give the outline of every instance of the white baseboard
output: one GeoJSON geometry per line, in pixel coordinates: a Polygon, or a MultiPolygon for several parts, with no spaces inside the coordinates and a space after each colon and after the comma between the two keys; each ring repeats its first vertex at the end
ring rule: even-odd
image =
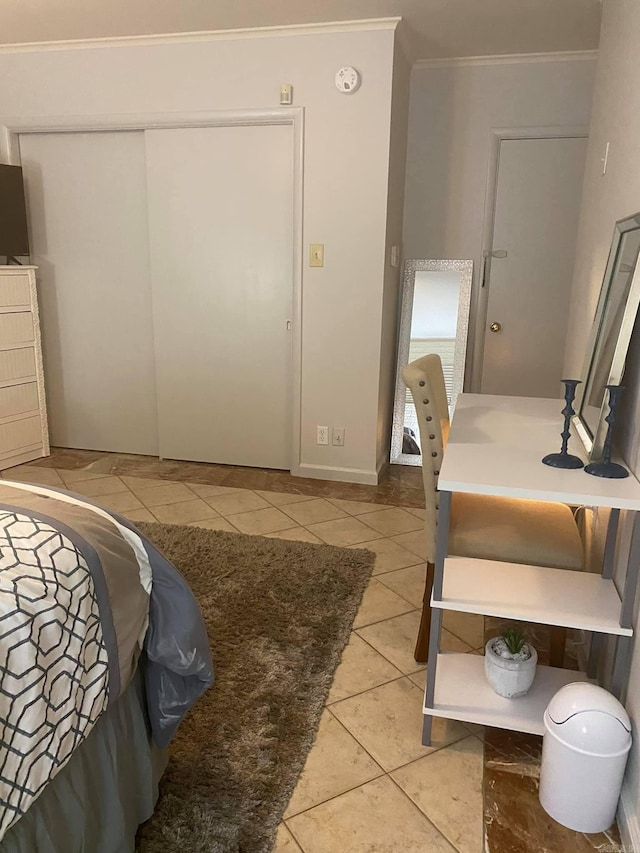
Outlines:
{"type": "Polygon", "coordinates": [[[295,476],[332,481],[371,485],[377,485],[379,480],[379,471],[364,469],[335,467],[303,463],[291,469],[291,474],[295,476]]]}
{"type": "Polygon", "coordinates": [[[628,853],[635,853],[640,850],[640,822],[638,814],[638,802],[632,791],[629,790],[629,786],[623,786],[617,813],[617,820],[621,835],[623,845],[622,850],[628,853]]]}

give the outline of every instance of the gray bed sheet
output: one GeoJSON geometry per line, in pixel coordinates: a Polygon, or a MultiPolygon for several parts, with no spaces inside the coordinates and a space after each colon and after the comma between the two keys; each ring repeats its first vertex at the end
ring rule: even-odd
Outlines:
{"type": "Polygon", "coordinates": [[[135,835],[139,824],[151,817],[157,800],[159,780],[166,765],[166,752],[156,747],[152,740],[146,707],[143,657],[133,679],[123,694],[101,717],[87,738],[26,813],[5,835],[0,845],[0,853],[129,853],[135,851],[135,835]]]}

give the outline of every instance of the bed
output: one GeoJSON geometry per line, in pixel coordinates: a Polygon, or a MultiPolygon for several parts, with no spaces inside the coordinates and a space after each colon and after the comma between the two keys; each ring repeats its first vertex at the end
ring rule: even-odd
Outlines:
{"type": "Polygon", "coordinates": [[[166,758],[166,749],[183,716],[213,681],[213,669],[205,630],[197,604],[182,576],[131,522],[78,495],[49,487],[0,481],[0,806],[0,853],[126,853],[135,849],[136,828],[152,815],[166,758]]]}

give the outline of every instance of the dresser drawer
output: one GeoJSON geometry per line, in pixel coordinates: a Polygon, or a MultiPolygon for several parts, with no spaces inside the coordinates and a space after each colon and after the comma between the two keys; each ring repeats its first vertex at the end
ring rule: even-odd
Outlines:
{"type": "Polygon", "coordinates": [[[39,414],[34,416],[6,423],[0,425],[0,460],[17,455],[24,449],[42,444],[42,423],[39,414]]]}
{"type": "Polygon", "coordinates": [[[31,342],[34,340],[33,316],[31,312],[19,312],[15,313],[10,313],[0,314],[0,348],[6,349],[12,345],[31,342]]]}
{"type": "Polygon", "coordinates": [[[1,383],[35,377],[36,372],[35,359],[35,352],[33,347],[24,347],[11,350],[0,350],[0,381],[1,383]]]}
{"type": "Polygon", "coordinates": [[[0,273],[0,309],[10,309],[15,308],[30,309],[31,305],[31,295],[28,275],[8,275],[0,273]]]}
{"type": "Polygon", "coordinates": [[[0,388],[0,419],[39,410],[39,401],[38,397],[37,382],[33,382],[0,388]]]}

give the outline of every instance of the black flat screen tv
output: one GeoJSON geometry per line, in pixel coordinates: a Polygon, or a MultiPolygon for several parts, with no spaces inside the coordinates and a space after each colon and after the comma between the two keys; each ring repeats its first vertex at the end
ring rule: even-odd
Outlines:
{"type": "Polygon", "coordinates": [[[29,247],[22,167],[0,164],[0,256],[12,257],[29,255],[29,247]]]}

